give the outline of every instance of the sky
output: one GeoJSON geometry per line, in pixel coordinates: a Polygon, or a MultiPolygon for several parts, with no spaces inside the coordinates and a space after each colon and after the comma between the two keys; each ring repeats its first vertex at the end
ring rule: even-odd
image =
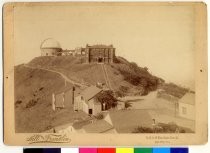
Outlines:
{"type": "Polygon", "coordinates": [[[26,5],[15,7],[14,18],[14,39],[15,65],[26,63],[36,57],[41,55],[40,46],[41,42],[47,38],[54,38],[61,44],[62,49],[73,49],[77,47],[85,47],[86,45],[103,44],[107,45],[112,44],[116,49],[116,56],[122,56],[128,60],[136,63],[142,67],[148,67],[151,73],[163,78],[168,82],[173,82],[186,87],[194,88],[194,66],[195,62],[194,37],[194,10],[193,6],[169,5],[150,5],[114,3],[99,3],[95,4],[81,3],[77,4],[73,3],[68,5],[41,5],[26,5]]]}

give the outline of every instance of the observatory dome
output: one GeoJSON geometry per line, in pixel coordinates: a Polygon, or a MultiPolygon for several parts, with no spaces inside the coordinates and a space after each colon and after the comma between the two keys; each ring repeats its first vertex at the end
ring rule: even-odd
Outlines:
{"type": "Polygon", "coordinates": [[[61,47],[58,41],[57,41],[52,38],[47,38],[49,39],[44,40],[41,45],[41,48],[61,48],[61,47]]]}
{"type": "Polygon", "coordinates": [[[60,56],[62,51],[62,49],[58,41],[57,41],[52,38],[47,38],[49,39],[46,39],[42,42],[40,46],[41,52],[41,56],[60,56]]]}

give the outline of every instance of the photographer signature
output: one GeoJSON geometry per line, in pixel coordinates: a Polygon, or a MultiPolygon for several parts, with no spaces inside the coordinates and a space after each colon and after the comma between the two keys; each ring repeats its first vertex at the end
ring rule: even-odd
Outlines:
{"type": "Polygon", "coordinates": [[[40,143],[67,143],[71,142],[71,139],[66,136],[66,134],[62,135],[63,134],[48,134],[46,135],[36,134],[34,135],[33,135],[27,138],[26,140],[29,144],[40,143]]]}

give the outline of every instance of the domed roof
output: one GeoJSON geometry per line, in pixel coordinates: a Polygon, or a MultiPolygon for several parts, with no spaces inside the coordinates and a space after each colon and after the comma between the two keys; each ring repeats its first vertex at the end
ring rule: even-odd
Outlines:
{"type": "Polygon", "coordinates": [[[61,47],[58,41],[57,41],[52,38],[47,38],[49,39],[45,39],[41,44],[40,48],[61,48],[61,47]]]}

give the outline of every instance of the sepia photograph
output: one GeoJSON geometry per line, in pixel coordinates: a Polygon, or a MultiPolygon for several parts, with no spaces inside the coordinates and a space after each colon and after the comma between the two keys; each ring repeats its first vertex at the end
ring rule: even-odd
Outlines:
{"type": "MultiPolygon", "coordinates": [[[[122,137],[130,136],[135,138],[131,144],[192,144],[207,142],[207,77],[206,22],[206,6],[202,3],[118,3],[84,2],[76,3],[70,2],[68,3],[9,3],[4,6],[4,73],[4,92],[5,96],[4,103],[5,138],[9,144],[27,144],[58,143],[77,144],[80,140],[82,144],[92,144],[82,140],[83,136],[86,141],[89,137],[100,139],[98,144],[104,144],[107,136],[107,144],[116,143],[122,137]],[[8,127],[12,128],[13,137],[21,136],[13,142],[11,135],[7,129],[8,127]],[[200,137],[200,139],[187,140],[190,134],[193,138],[200,137]],[[138,142],[138,136],[143,136],[142,141],[138,142]],[[152,136],[165,134],[157,138],[152,136]]],[[[122,140],[121,145],[127,141],[122,140]]]]}

